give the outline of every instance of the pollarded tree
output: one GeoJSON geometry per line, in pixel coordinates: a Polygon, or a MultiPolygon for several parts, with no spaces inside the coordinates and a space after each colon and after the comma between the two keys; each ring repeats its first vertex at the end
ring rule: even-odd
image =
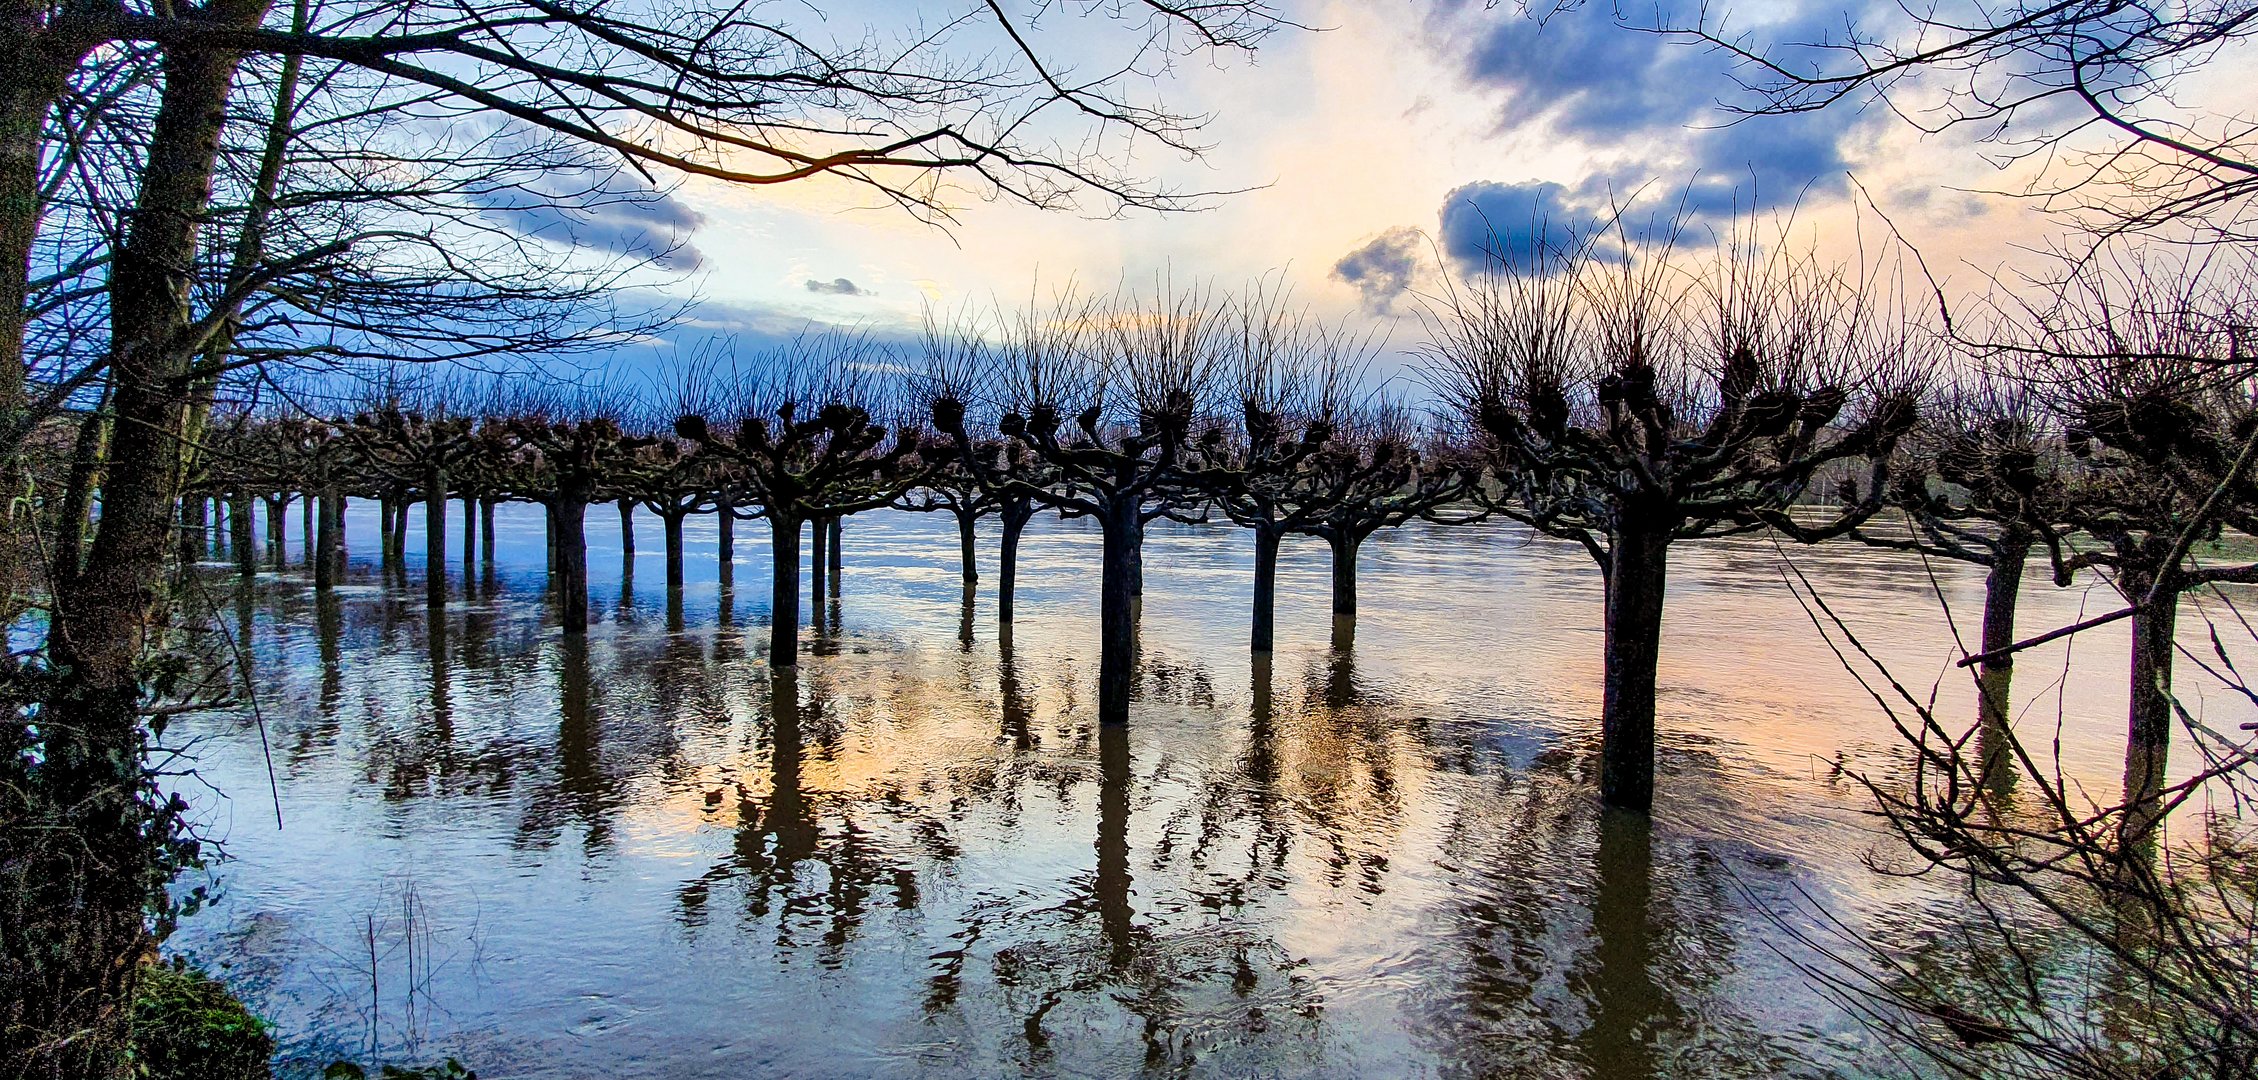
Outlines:
{"type": "Polygon", "coordinates": [[[1874,343],[1898,339],[1871,324],[1884,313],[1842,276],[1782,247],[1766,250],[1745,234],[1726,238],[1704,268],[1687,269],[1665,248],[1622,247],[1603,258],[1592,248],[1505,252],[1481,280],[1449,291],[1431,310],[1429,347],[1440,385],[1481,435],[1505,494],[1495,509],[1539,531],[1581,544],[1604,572],[1606,591],[1601,793],[1606,804],[1644,811],[1652,801],[1654,765],[1655,687],[1669,549],[1677,541],[1748,531],[1778,522],[1825,468],[1847,460],[1882,461],[1917,418],[1911,373],[1874,343]]]}
{"type": "MultiPolygon", "coordinates": [[[[2219,582],[2258,582],[2258,562],[2240,562],[2210,546],[2227,530],[2258,536],[2258,414],[2247,384],[2246,326],[2237,326],[2242,267],[2221,281],[2205,252],[2178,262],[2116,253],[2080,262],[2060,288],[2007,313],[2008,324],[1994,362],[2013,364],[2065,419],[2065,441],[2077,467],[2066,472],[2063,520],[2101,543],[2070,558],[2069,565],[2102,567],[2124,599],[2126,607],[2068,630],[2128,617],[2132,637],[2127,752],[2122,827],[2127,843],[2145,838],[2187,791],[2168,788],[2166,767],[2178,707],[2172,692],[2180,595],[2219,582]]],[[[2189,727],[2198,742],[2216,739],[2197,725],[2189,727]]]]}
{"type": "Polygon", "coordinates": [[[949,437],[960,460],[994,490],[1097,521],[1102,533],[1099,719],[1106,724],[1126,723],[1131,689],[1137,591],[1145,526],[1155,518],[1178,515],[1204,498],[1196,478],[1202,460],[1193,435],[1213,380],[1221,311],[1206,291],[1161,292],[1149,302],[1130,298],[1105,306],[1065,297],[1050,312],[1025,311],[1011,329],[1001,362],[1030,393],[1029,411],[1005,413],[997,430],[1040,465],[1028,475],[1006,471],[1009,455],[986,456],[967,426],[965,401],[947,394],[932,401],[935,425],[949,437]]]}
{"type": "MultiPolygon", "coordinates": [[[[1435,519],[1444,508],[1478,494],[1479,461],[1430,432],[1424,435],[1402,408],[1378,403],[1342,412],[1333,423],[1330,439],[1300,463],[1295,485],[1284,490],[1294,532],[1319,538],[1328,545],[1331,557],[1332,642],[1337,649],[1353,643],[1357,613],[1358,561],[1362,545],[1379,531],[1423,518],[1435,519]]],[[[1482,513],[1448,519],[1450,523],[1469,522],[1482,513]]]]}
{"type": "Polygon", "coordinates": [[[922,478],[919,444],[911,433],[894,434],[872,414],[886,389],[873,383],[870,370],[879,357],[878,347],[865,335],[835,332],[807,337],[761,357],[747,377],[734,414],[723,428],[697,413],[683,415],[675,423],[676,434],[741,470],[756,493],[772,533],[773,584],[770,664],[776,670],[796,668],[799,646],[801,533],[804,526],[887,505],[922,478]]]}
{"type": "Polygon", "coordinates": [[[2009,726],[2017,607],[2030,556],[2043,553],[2054,584],[2067,586],[2071,572],[2067,547],[2068,473],[2072,471],[2058,419],[2015,380],[1980,376],[1948,387],[1923,409],[1923,423],[1902,440],[1886,502],[1903,514],[1908,528],[1901,536],[1861,525],[1850,534],[1868,545],[1959,561],[1985,568],[1985,597],[1978,649],[1978,717],[1988,771],[2002,784],[2014,774],[2009,763],[1999,759],[2009,726]]]}
{"type": "Polygon", "coordinates": [[[1238,424],[1212,428],[1221,438],[1205,440],[1200,483],[1219,511],[1252,533],[1255,545],[1250,649],[1267,654],[1273,646],[1276,572],[1281,540],[1290,533],[1312,534],[1347,492],[1340,465],[1354,454],[1330,445],[1345,397],[1372,351],[1370,339],[1356,340],[1341,329],[1314,325],[1305,312],[1287,307],[1285,296],[1257,288],[1237,300],[1227,320],[1222,342],[1238,413],[1238,424]]]}
{"type": "Polygon", "coordinates": [[[525,485],[513,493],[546,507],[554,556],[553,570],[561,625],[568,635],[584,634],[588,623],[588,579],[584,525],[587,506],[607,499],[616,484],[645,465],[638,458],[653,439],[629,435],[601,402],[555,402],[531,406],[501,422],[518,447],[530,452],[515,482],[525,485]]]}
{"type": "MultiPolygon", "coordinates": [[[[443,607],[447,600],[446,539],[447,504],[453,478],[484,448],[477,437],[478,418],[446,412],[444,403],[435,401],[433,410],[389,408],[358,413],[341,428],[371,472],[389,484],[419,491],[425,507],[426,596],[429,607],[443,607]]],[[[403,501],[392,506],[392,529],[403,530],[407,504],[403,501]]],[[[398,540],[389,540],[387,545],[397,557],[398,540]]]]}

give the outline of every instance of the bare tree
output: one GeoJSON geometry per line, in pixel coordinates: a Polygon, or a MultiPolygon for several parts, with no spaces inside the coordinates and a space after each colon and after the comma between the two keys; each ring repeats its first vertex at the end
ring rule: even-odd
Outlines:
{"type": "Polygon", "coordinates": [[[1438,298],[1429,315],[1437,383],[1483,436],[1505,494],[1496,510],[1547,535],[1576,541],[1595,559],[1606,580],[1602,798],[1610,805],[1643,810],[1651,804],[1654,767],[1655,683],[1669,548],[1676,541],[1725,535],[1778,524],[1823,468],[1848,459],[1882,462],[1915,420],[1912,368],[1884,348],[1898,341],[1874,325],[1881,312],[1846,278],[1785,246],[1766,246],[1746,228],[1721,240],[1712,258],[1690,270],[1665,247],[1574,248],[1500,252],[1491,272],[1438,298]]]}

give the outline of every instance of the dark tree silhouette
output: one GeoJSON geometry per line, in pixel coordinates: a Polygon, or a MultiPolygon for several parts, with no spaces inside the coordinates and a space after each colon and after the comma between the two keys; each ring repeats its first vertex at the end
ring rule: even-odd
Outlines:
{"type": "Polygon", "coordinates": [[[1608,805],[1644,810],[1652,801],[1654,765],[1655,686],[1669,548],[1673,543],[1778,524],[1823,468],[1849,459],[1883,462],[1917,417],[1911,380],[1882,311],[1841,275],[1783,248],[1767,250],[1745,231],[1724,240],[1705,268],[1690,272],[1665,251],[1629,248],[1603,260],[1591,249],[1500,252],[1491,273],[1442,297],[1429,319],[1440,384],[1482,435],[1504,494],[1495,509],[1545,534],[1578,542],[1593,556],[1606,580],[1602,795],[1608,805]]]}

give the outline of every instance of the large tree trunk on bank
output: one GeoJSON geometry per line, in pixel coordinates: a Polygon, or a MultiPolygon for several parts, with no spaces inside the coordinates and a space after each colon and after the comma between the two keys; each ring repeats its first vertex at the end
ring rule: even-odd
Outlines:
{"type": "Polygon", "coordinates": [[[427,475],[425,481],[425,497],[426,597],[428,607],[444,607],[448,596],[447,579],[446,524],[447,516],[447,479],[443,470],[433,469],[427,475]]]}
{"type": "Polygon", "coordinates": [[[1671,527],[1660,526],[1616,530],[1611,536],[1611,558],[1606,581],[1604,685],[1602,719],[1601,797],[1607,806],[1644,812],[1651,807],[1654,780],[1656,682],[1671,527]]]}
{"type": "MultiPolygon", "coordinates": [[[[161,590],[181,483],[179,447],[187,357],[175,345],[188,322],[192,268],[198,264],[198,227],[207,206],[223,115],[238,56],[183,47],[166,53],[162,94],[126,239],[115,252],[109,288],[110,358],[116,416],[101,514],[86,564],[57,594],[49,646],[70,684],[41,718],[41,762],[18,782],[46,821],[23,821],[4,839],[8,910],[0,913],[0,964],[25,992],[0,1016],[0,1059],[29,1074],[101,1079],[128,1075],[128,1004],[149,936],[144,915],[171,875],[166,853],[174,826],[143,770],[137,662],[161,614],[161,590]]],[[[219,0],[204,15],[221,26],[256,24],[264,4],[219,0]]]]}
{"type": "Polygon", "coordinates": [[[1357,560],[1363,537],[1346,531],[1338,531],[1326,536],[1331,555],[1332,646],[1337,650],[1353,645],[1357,615],[1357,560]]]}
{"type": "Polygon", "coordinates": [[[200,561],[204,558],[209,543],[208,502],[200,495],[179,499],[179,546],[180,556],[184,562],[193,563],[200,561]]]}
{"type": "Polygon", "coordinates": [[[2178,593],[2167,583],[2153,603],[2138,603],[2152,589],[2154,575],[2128,570],[2120,574],[2120,588],[2138,604],[2131,621],[2130,691],[2125,776],[2126,810],[2122,838],[2128,851],[2148,840],[2165,813],[2161,801],[2167,781],[2168,753],[2174,726],[2172,686],[2178,593]]]}
{"type": "Polygon", "coordinates": [[[800,605],[799,575],[801,522],[772,508],[769,515],[772,534],[772,583],[770,665],[773,670],[793,669],[797,666],[800,605]]]}
{"type": "Polygon", "coordinates": [[[103,408],[81,422],[74,445],[72,466],[57,523],[58,550],[54,558],[57,584],[78,573],[83,564],[89,518],[99,480],[108,423],[106,413],[108,392],[105,388],[103,408]]]}
{"type": "Polygon", "coordinates": [[[2010,747],[2011,690],[2014,659],[2006,650],[2015,643],[2016,610],[2023,575],[2033,541],[2028,535],[2011,530],[2000,538],[1987,574],[1980,651],[1991,656],[1979,665],[1976,683],[1978,692],[1978,754],[1985,787],[2002,793],[2012,787],[2016,769],[2010,747]]]}
{"type": "Polygon", "coordinates": [[[1281,537],[1276,528],[1258,526],[1253,529],[1255,544],[1252,619],[1250,646],[1253,652],[1268,653],[1273,649],[1276,570],[1281,537]]]}
{"type": "Polygon", "coordinates": [[[550,505],[551,532],[555,551],[555,582],[560,618],[564,632],[569,635],[584,634],[588,625],[588,578],[584,524],[586,504],[574,499],[561,499],[550,505]]]}
{"type": "Polygon", "coordinates": [[[1123,506],[1109,509],[1102,518],[1103,546],[1101,577],[1101,649],[1099,683],[1099,718],[1102,725],[1126,723],[1134,683],[1135,587],[1141,561],[1142,524],[1139,507],[1132,501],[1123,506]]]}

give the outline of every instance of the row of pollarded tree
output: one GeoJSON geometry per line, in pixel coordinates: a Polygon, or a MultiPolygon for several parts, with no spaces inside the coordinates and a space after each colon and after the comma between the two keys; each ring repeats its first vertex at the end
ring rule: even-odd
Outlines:
{"type": "Polygon", "coordinates": [[[1768,530],[1804,543],[1844,538],[1988,567],[1979,684],[1984,731],[2005,731],[2021,583],[2034,554],[2058,584],[2087,569],[2111,576],[2134,628],[2127,803],[2162,807],[2171,729],[2172,628],[2180,594],[2211,583],[2258,579],[2258,566],[2217,562],[2221,530],[2258,531],[2249,442],[2257,428],[2232,338],[2203,330],[2200,295],[2102,266],[2077,319],[2037,312],[1951,373],[1949,341],[1864,284],[1813,259],[1728,241],[1706,262],[1553,253],[1469,283],[1431,308],[1427,375],[1447,408],[1439,425],[1354,395],[1372,344],[1317,323],[1259,289],[1233,298],[1192,291],[1107,301],[1066,296],[1040,307],[930,327],[919,363],[856,337],[809,338],[738,370],[704,369],[660,411],[521,402],[480,412],[385,407],[334,421],[247,418],[221,425],[202,490],[242,504],[305,492],[332,508],[346,495],[429,503],[427,551],[445,551],[445,499],[537,501],[549,511],[563,626],[576,633],[587,623],[584,511],[601,503],[641,504],[666,523],[670,586],[681,583],[681,521],[693,514],[768,521],[775,564],[771,664],[797,663],[802,530],[824,543],[841,517],[889,506],[954,514],[970,589],[975,522],[993,516],[1001,525],[999,616],[1009,621],[1019,532],[1039,509],[1092,518],[1102,532],[1100,717],[1127,719],[1144,528],[1155,519],[1232,520],[1255,540],[1252,647],[1270,648],[1276,555],[1284,535],[1320,536],[1333,550],[1337,632],[1351,632],[1358,547],[1377,530],[1417,519],[1461,523],[1496,514],[1583,546],[1606,579],[1602,794],[1611,805],[1646,807],[1653,789],[1655,686],[1669,553],[1681,541],[1768,530]]]}

